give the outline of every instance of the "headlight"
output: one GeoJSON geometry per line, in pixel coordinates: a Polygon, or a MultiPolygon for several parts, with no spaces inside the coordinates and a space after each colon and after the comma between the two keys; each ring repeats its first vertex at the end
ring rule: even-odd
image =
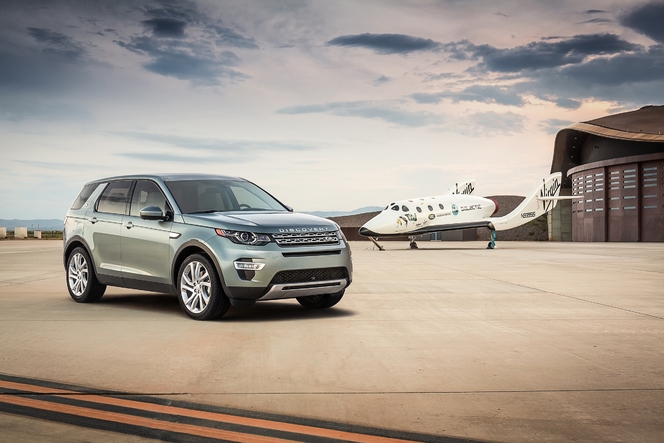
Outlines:
{"type": "Polygon", "coordinates": [[[225,237],[234,243],[238,244],[251,245],[262,246],[267,244],[271,242],[272,240],[270,236],[265,234],[259,234],[251,232],[226,230],[217,228],[215,231],[219,236],[225,237]]]}

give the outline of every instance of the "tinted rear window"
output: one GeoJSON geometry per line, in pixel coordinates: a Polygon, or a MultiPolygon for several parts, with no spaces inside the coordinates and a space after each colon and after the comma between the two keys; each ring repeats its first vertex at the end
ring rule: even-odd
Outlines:
{"type": "Polygon", "coordinates": [[[89,184],[85,185],[72,205],[70,209],[75,210],[81,209],[86,202],[95,190],[99,184],[94,182],[93,184],[89,184]]]}
{"type": "Polygon", "coordinates": [[[125,214],[129,191],[132,183],[131,181],[123,181],[119,182],[113,182],[108,185],[102,194],[97,204],[97,211],[102,213],[119,214],[125,214]]]}

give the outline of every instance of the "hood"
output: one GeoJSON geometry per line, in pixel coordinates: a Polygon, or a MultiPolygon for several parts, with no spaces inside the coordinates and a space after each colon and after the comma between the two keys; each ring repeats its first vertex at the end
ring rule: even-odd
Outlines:
{"type": "Polygon", "coordinates": [[[199,214],[191,214],[183,215],[185,223],[202,226],[235,230],[250,231],[260,233],[305,232],[318,231],[338,231],[337,225],[330,220],[310,215],[282,211],[276,212],[264,212],[242,212],[199,214]]]}

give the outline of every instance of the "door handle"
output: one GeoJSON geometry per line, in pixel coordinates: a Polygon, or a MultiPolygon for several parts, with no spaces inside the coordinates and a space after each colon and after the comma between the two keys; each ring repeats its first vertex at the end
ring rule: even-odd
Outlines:
{"type": "Polygon", "coordinates": [[[98,220],[97,217],[92,217],[90,220],[91,223],[93,224],[97,223],[98,220]]]}
{"type": "Polygon", "coordinates": [[[130,222],[132,221],[128,222],[124,225],[127,229],[130,229],[134,226],[132,222],[130,222]]]}

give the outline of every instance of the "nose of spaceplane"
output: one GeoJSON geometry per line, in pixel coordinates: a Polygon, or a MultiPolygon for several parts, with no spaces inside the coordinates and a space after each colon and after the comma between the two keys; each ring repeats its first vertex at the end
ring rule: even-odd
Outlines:
{"type": "Polygon", "coordinates": [[[359,234],[363,236],[378,236],[378,234],[372,231],[366,227],[366,224],[359,229],[359,234]]]}
{"type": "Polygon", "coordinates": [[[365,236],[370,236],[372,237],[377,236],[380,234],[376,231],[380,231],[379,227],[381,223],[380,223],[379,219],[381,214],[379,214],[371,219],[362,226],[359,230],[359,234],[365,236]]]}

